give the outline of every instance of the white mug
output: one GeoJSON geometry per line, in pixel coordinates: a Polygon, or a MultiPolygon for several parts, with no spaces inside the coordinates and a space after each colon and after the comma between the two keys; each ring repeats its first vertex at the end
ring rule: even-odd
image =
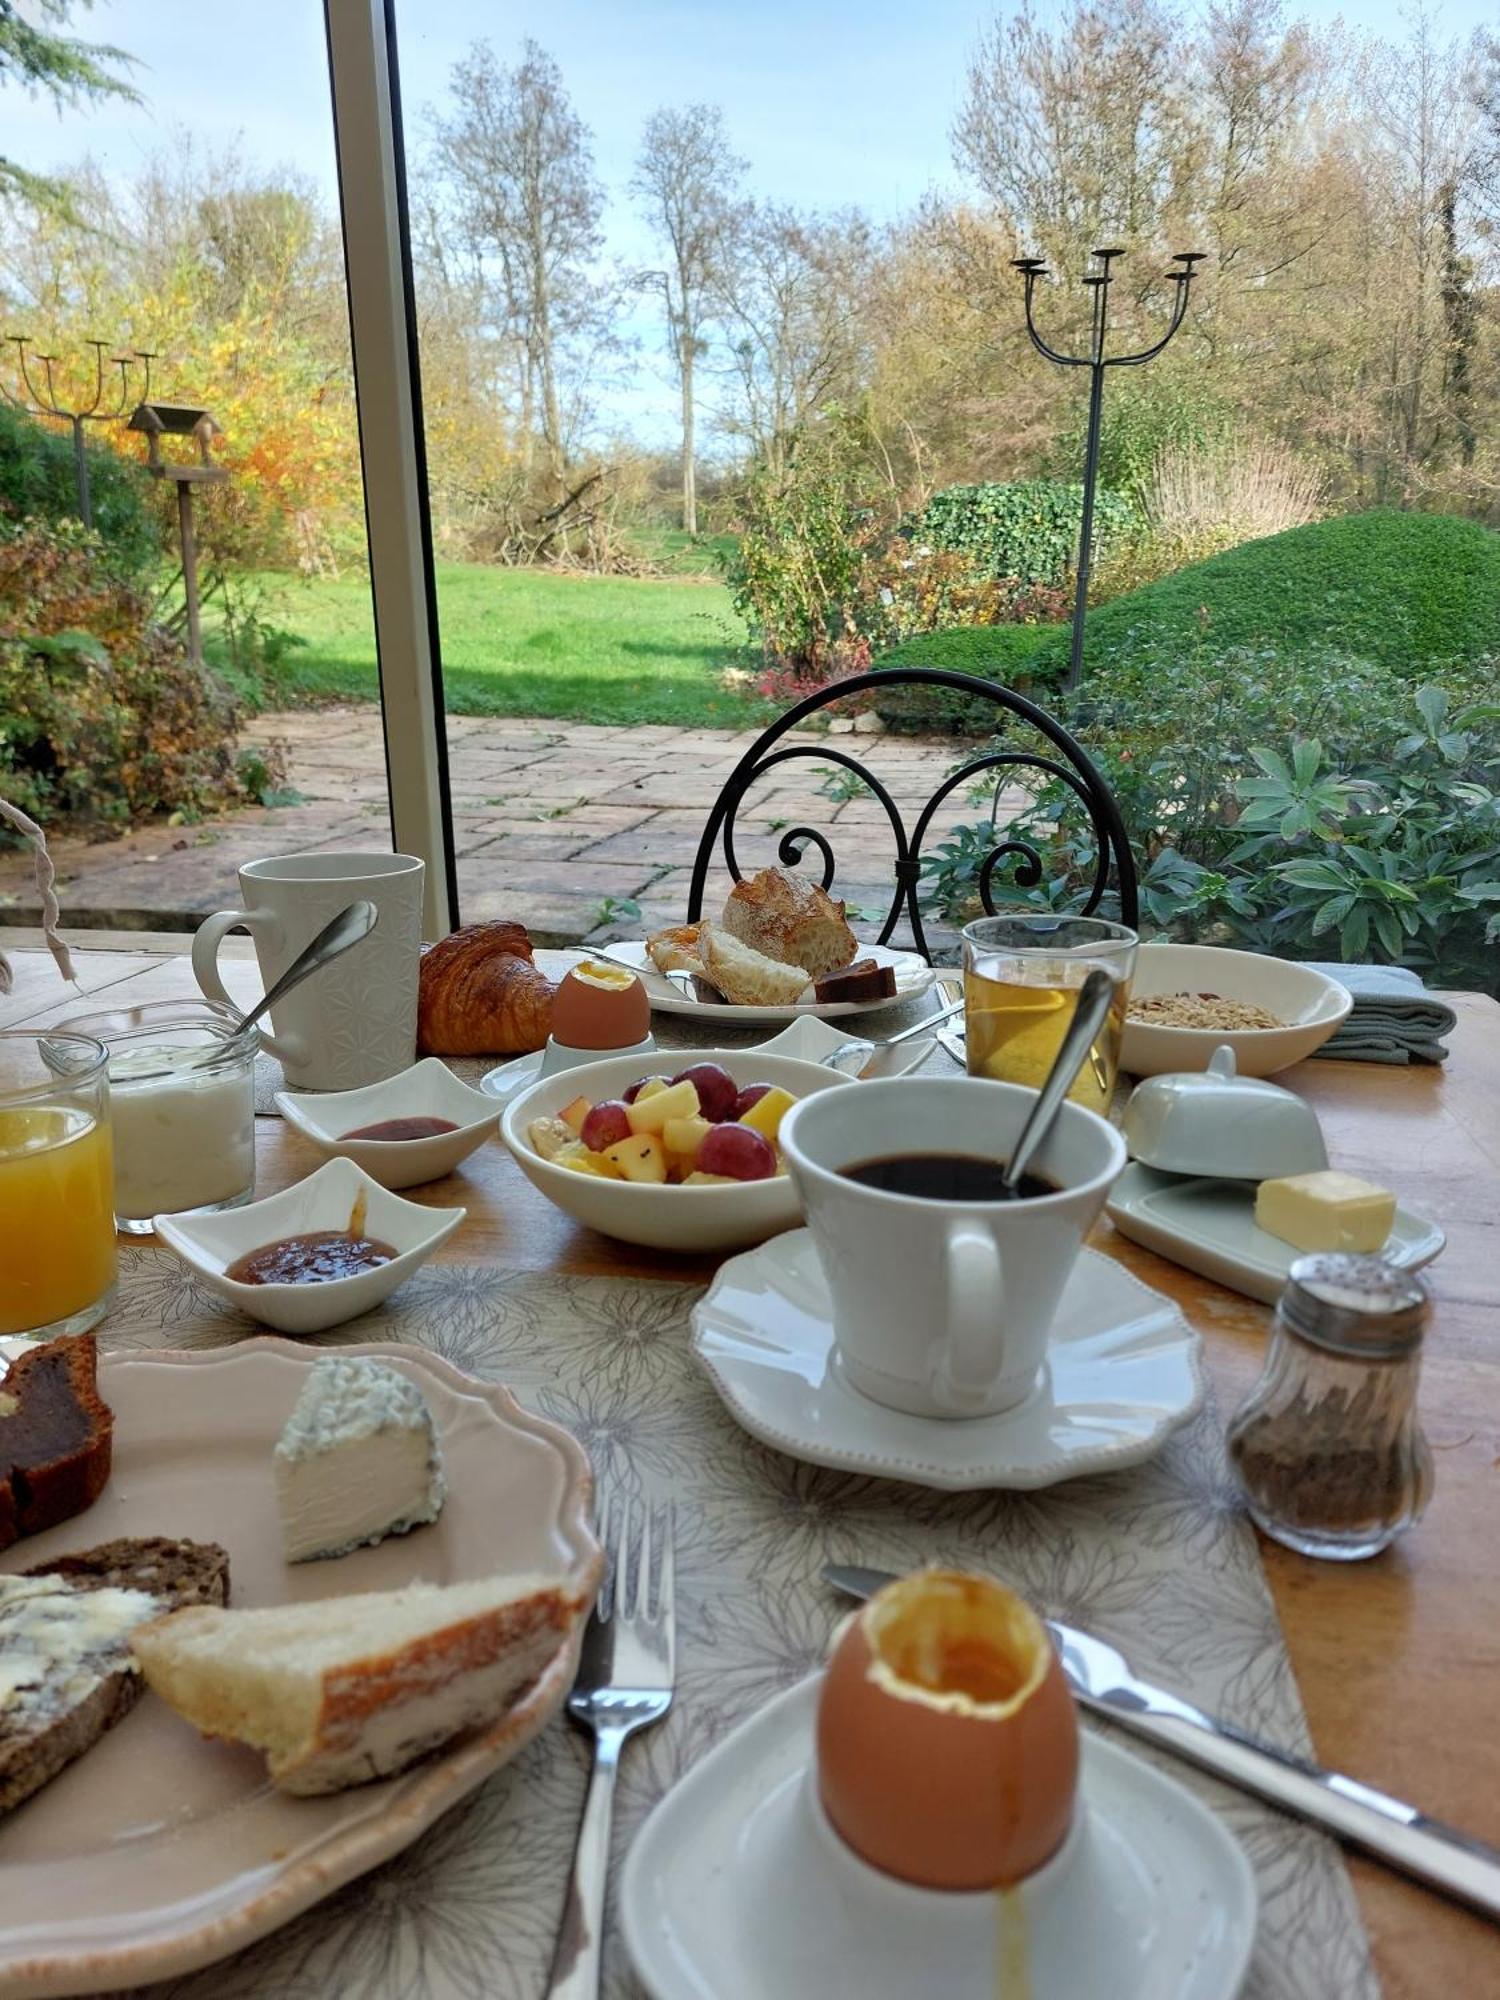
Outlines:
{"type": "Polygon", "coordinates": [[[237,872],[244,909],[218,912],[204,919],[194,938],[191,959],[198,985],[208,998],[229,1002],[217,966],[218,947],[226,932],[242,926],[252,934],[262,979],[268,989],[319,931],[350,902],[362,899],[375,903],[378,919],[370,934],[300,984],[272,1013],[272,1032],[261,1032],[261,1046],[282,1064],[289,1087],[339,1091],[381,1081],[412,1065],[415,1052],[424,868],[422,859],[403,855],[335,852],[293,854],[249,862],[237,872]]]}
{"type": "Polygon", "coordinates": [[[789,1111],[778,1133],[830,1286],[837,1359],[849,1383],[878,1403],[916,1415],[951,1418],[996,1414],[1025,1400],[1035,1386],[1056,1310],[1083,1240],[1127,1158],[1122,1140],[1105,1119],[1068,1101],[1031,1170],[1057,1186],[1053,1194],[1013,1201],[952,1202],[887,1192],[848,1178],[843,1170],[878,1158],[923,1153],[961,1153],[1005,1161],[1036,1098],[1032,1089],[997,1081],[955,1077],[890,1079],[810,1095],[789,1111]]]}

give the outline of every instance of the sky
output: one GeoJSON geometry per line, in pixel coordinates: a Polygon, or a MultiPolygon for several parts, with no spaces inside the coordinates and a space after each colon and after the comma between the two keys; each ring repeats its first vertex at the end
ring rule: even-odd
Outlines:
{"type": "MultiPolygon", "coordinates": [[[[859,206],[880,220],[910,209],[929,187],[956,184],[948,143],[968,54],[996,7],[988,0],[512,0],[396,0],[408,150],[419,158],[425,108],[442,100],[449,68],[477,38],[492,39],[503,61],[529,34],[556,58],[580,116],[593,131],[596,167],[611,196],[605,219],[609,250],[634,264],[650,253],[626,189],[643,121],[660,104],[719,103],[755,194],[808,207],[859,206]]],[[[334,162],[321,0],[100,0],[75,17],[74,33],[121,46],[138,58],[142,108],[104,103],[64,114],[11,88],[0,92],[0,151],[39,171],[56,170],[90,152],[107,171],[127,176],[179,126],[239,149],[262,167],[292,162],[334,194],[334,162]]],[[[1393,0],[1304,0],[1286,11],[1324,25],[1343,15],[1352,25],[1396,37],[1409,8],[1393,0]]],[[[673,399],[663,371],[631,397],[625,413],[638,431],[666,434],[673,399]]],[[[1500,0],[1444,0],[1433,8],[1441,33],[1460,36],[1500,19],[1500,0]]],[[[644,342],[654,335],[643,305],[637,329],[644,342]]],[[[1034,0],[1044,19],[1050,0],[1034,0]]]]}

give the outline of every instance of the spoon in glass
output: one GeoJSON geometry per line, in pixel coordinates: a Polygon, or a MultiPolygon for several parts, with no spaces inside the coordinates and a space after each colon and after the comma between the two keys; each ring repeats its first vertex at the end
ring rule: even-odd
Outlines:
{"type": "Polygon", "coordinates": [[[1022,1183],[1033,1158],[1046,1141],[1071,1086],[1092,1049],[1113,1001],[1116,982],[1108,972],[1097,966],[1088,972],[1079,990],[1078,1001],[1053,1063],[1002,1173],[998,1199],[1020,1199],[1022,1183]]]}

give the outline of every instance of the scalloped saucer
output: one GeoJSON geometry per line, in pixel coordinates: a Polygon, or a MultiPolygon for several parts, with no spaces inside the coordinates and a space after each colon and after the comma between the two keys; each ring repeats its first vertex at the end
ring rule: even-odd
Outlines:
{"type": "Polygon", "coordinates": [[[835,1356],[827,1285],[810,1230],[786,1233],[724,1263],[693,1315],[693,1348],[734,1418],[765,1444],[814,1464],[954,1491],[984,1488],[1033,1489],[1143,1461],[1198,1410],[1204,1395],[1200,1339],[1176,1306],[1105,1255],[1084,1249],[1068,1281],[1051,1334],[1044,1377],[1026,1403],[996,1416],[957,1420],[917,1417],[874,1403],[847,1383],[835,1356]]]}
{"type": "Polygon", "coordinates": [[[1228,2000],[1240,1990],[1253,1946],[1259,1898],[1245,1853],[1221,1821],[1178,1784],[1110,1740],[1084,1732],[1076,1824],[1061,1853],[1029,1879],[1005,1893],[934,1893],[884,1875],[851,1854],[826,1822],[810,1780],[818,1674],[783,1693],[717,1743],[657,1805],[634,1840],[621,1877],[619,1904],[627,1948],[650,2000],[753,2000],[818,1994],[825,2000],[910,2000],[910,1996],[1032,1996],[1032,2000],[1228,2000]]]}

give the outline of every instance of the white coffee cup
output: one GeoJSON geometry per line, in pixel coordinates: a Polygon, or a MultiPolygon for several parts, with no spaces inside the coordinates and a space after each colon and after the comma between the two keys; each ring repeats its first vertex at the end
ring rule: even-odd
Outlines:
{"type": "Polygon", "coordinates": [[[422,859],[404,855],[332,852],[292,854],[250,862],[237,871],[244,907],[206,917],[194,937],[191,958],[198,985],[208,998],[229,1001],[217,967],[217,950],[226,932],[243,926],[251,932],[262,979],[268,989],[319,931],[349,903],[363,898],[376,904],[377,921],[371,933],[300,984],[272,1012],[272,1032],[261,1031],[261,1046],[282,1064],[289,1087],[342,1090],[381,1081],[411,1066],[415,1052],[424,868],[422,859]]]}
{"type": "Polygon", "coordinates": [[[838,1362],[851,1385],[878,1403],[916,1415],[956,1418],[995,1414],[1026,1400],[1036,1383],[1060,1298],[1084,1238],[1127,1159],[1122,1139],[1106,1121],[1078,1104],[1067,1102],[1031,1171],[1056,1184],[1058,1193],[1012,1201],[951,1202],[882,1191],[847,1177],[844,1169],[879,1158],[924,1153],[962,1153],[1005,1161],[1036,1098],[1029,1088],[996,1081],[956,1077],[879,1080],[807,1097],[786,1114],[778,1134],[830,1287],[838,1362]]]}

